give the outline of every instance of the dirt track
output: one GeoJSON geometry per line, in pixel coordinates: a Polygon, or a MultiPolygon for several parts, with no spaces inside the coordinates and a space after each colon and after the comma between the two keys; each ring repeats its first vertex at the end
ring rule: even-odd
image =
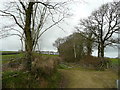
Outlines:
{"type": "Polygon", "coordinates": [[[61,86],[63,88],[116,88],[116,81],[118,77],[116,76],[118,75],[110,71],[98,71],[84,70],[76,69],[70,68],[72,69],[61,69],[59,70],[61,73],[63,77],[62,79],[61,86]]]}

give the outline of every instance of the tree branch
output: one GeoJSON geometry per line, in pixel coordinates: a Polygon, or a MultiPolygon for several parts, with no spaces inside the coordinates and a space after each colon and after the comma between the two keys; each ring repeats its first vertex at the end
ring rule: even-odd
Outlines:
{"type": "Polygon", "coordinates": [[[0,10],[0,12],[1,12],[9,16],[12,16],[17,25],[24,30],[25,29],[21,26],[23,25],[20,25],[16,18],[13,14],[0,10]]]}
{"type": "Polygon", "coordinates": [[[58,21],[53,24],[49,27],[44,30],[39,36],[40,37],[41,37],[43,33],[44,33],[55,25],[57,24],[64,19],[64,17],[62,18],[58,21]]]}
{"type": "Polygon", "coordinates": [[[26,9],[25,6],[21,0],[19,0],[19,1],[22,6],[22,7],[26,13],[26,9]]]}

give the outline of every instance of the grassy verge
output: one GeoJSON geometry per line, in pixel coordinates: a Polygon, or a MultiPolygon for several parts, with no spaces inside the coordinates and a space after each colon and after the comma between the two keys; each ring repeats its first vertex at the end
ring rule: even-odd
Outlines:
{"type": "Polygon", "coordinates": [[[33,76],[28,73],[25,73],[21,71],[7,71],[5,72],[4,72],[2,76],[2,80],[3,84],[2,83],[4,89],[5,88],[29,88],[27,87],[32,86],[32,88],[39,88],[39,82],[36,81],[33,76]]]}
{"type": "MultiPolygon", "coordinates": [[[[40,87],[45,88],[43,87],[50,88],[59,88],[59,84],[61,77],[60,73],[58,72],[54,73],[52,76],[48,77],[47,78],[47,75],[45,79],[47,83],[47,86],[40,86],[43,84],[39,84],[42,82],[40,80],[36,80],[34,76],[28,73],[25,73],[21,71],[7,71],[3,73],[2,78],[3,88],[29,88],[29,86],[32,88],[42,88],[40,87]]],[[[42,83],[44,84],[43,81],[42,83]]]]}
{"type": "Polygon", "coordinates": [[[79,65],[75,65],[74,63],[65,63],[63,64],[59,64],[58,67],[59,70],[65,69],[63,70],[72,70],[85,71],[92,71],[90,72],[94,71],[99,72],[99,71],[92,69],[85,68],[79,65]]]}
{"type": "Polygon", "coordinates": [[[47,88],[59,88],[59,84],[61,79],[61,75],[60,72],[55,72],[51,77],[47,77],[46,80],[48,81],[48,85],[47,88]]]}

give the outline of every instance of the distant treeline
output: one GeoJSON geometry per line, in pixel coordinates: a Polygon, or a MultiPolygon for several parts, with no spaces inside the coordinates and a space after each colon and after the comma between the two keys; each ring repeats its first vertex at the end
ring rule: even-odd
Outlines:
{"type": "Polygon", "coordinates": [[[20,52],[2,52],[1,55],[9,55],[16,54],[20,54],[20,52]]]}

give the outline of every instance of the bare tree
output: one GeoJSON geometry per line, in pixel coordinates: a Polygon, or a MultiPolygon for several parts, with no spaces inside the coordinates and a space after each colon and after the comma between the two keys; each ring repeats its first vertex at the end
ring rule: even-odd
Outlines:
{"type": "Polygon", "coordinates": [[[119,14],[120,2],[111,2],[113,3],[108,3],[103,5],[97,10],[92,13],[90,17],[87,18],[89,19],[85,19],[82,21],[81,22],[82,27],[84,27],[84,30],[87,29],[94,34],[95,38],[94,40],[97,44],[98,42],[98,56],[103,57],[104,57],[104,51],[105,47],[111,45],[115,43],[118,43],[118,40],[116,36],[115,38],[115,34],[118,33],[118,32],[120,28],[120,21],[119,14]]]}
{"type": "Polygon", "coordinates": [[[106,4],[101,7],[100,8],[99,10],[92,13],[92,17],[90,18],[92,18],[94,23],[96,24],[96,28],[98,32],[97,36],[99,40],[100,47],[101,57],[104,57],[104,48],[109,45],[112,44],[113,44],[114,38],[114,36],[113,35],[118,32],[120,28],[119,13],[118,14],[119,8],[118,10],[120,3],[120,2],[113,2],[115,3],[110,3],[106,4]]]}
{"type": "MultiPolygon", "coordinates": [[[[41,36],[41,35],[54,26],[57,25],[64,20],[64,18],[68,17],[68,13],[66,8],[65,10],[65,5],[67,4],[67,0],[66,2],[53,2],[48,0],[44,1],[45,0],[40,1],[38,0],[34,0],[31,2],[30,0],[26,1],[19,0],[19,2],[11,2],[9,7],[8,8],[4,10],[0,10],[0,14],[1,16],[8,17],[12,18],[12,22],[13,20],[17,26],[18,26],[20,30],[16,30],[22,34],[17,34],[21,37],[21,41],[23,40],[25,43],[26,58],[26,67],[30,72],[31,70],[31,64],[32,60],[34,60],[32,55],[32,51],[34,51],[38,42],[38,41],[41,36]],[[48,23],[49,21],[49,24],[45,24],[48,23]]],[[[6,37],[14,34],[4,34],[4,37],[6,37]]],[[[15,30],[17,29],[13,29],[11,30],[15,30]]]]}

